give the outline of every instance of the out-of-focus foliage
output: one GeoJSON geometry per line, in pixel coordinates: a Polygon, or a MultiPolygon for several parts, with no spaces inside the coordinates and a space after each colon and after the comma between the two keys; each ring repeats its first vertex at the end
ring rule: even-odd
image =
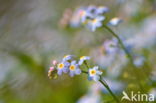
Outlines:
{"type": "Polygon", "coordinates": [[[139,73],[138,77],[146,93],[152,92],[156,92],[154,89],[156,86],[156,45],[156,0],[1,0],[0,3],[0,103],[77,103],[84,103],[84,97],[88,99],[90,93],[94,100],[109,101],[112,103],[112,99],[105,89],[97,86],[91,86],[92,82],[87,81],[87,76],[85,75],[78,76],[71,78],[66,75],[60,77],[54,80],[49,80],[47,76],[48,70],[53,59],[59,59],[66,54],[74,54],[79,56],[84,55],[88,55],[92,58],[92,62],[99,65],[104,69],[104,77],[112,89],[120,98],[123,90],[139,90],[132,76],[135,74],[131,72],[132,65],[128,64],[126,58],[121,56],[120,54],[116,56],[112,55],[106,56],[103,49],[105,41],[112,39],[112,35],[107,31],[103,29],[100,29],[93,33],[84,28],[74,29],[67,27],[60,23],[63,14],[67,9],[72,11],[73,13],[76,7],[92,5],[103,5],[109,7],[110,11],[107,15],[108,19],[116,16],[122,18],[123,22],[119,26],[112,28],[116,33],[125,38],[126,43],[133,46],[133,53],[137,57],[143,56],[145,59],[145,63],[137,70],[139,73]]]}

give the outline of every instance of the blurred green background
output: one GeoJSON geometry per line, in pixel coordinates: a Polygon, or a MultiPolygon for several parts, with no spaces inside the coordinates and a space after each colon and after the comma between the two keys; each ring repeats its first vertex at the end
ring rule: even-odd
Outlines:
{"type": "MultiPolygon", "coordinates": [[[[89,82],[86,75],[76,76],[73,79],[66,75],[60,77],[54,80],[49,80],[47,73],[53,59],[60,60],[65,54],[74,54],[79,56],[88,55],[92,57],[92,62],[99,65],[104,68],[103,64],[105,63],[102,58],[103,54],[101,54],[101,47],[104,41],[112,37],[108,31],[100,30],[94,33],[91,32],[85,28],[74,29],[66,27],[62,24],[59,23],[65,10],[69,9],[73,11],[80,6],[96,5],[99,6],[103,5],[109,7],[110,11],[107,15],[108,19],[116,16],[123,19],[123,23],[113,29],[117,34],[121,35],[133,43],[134,43],[134,52],[145,56],[147,64],[142,69],[153,82],[149,82],[147,78],[140,73],[139,77],[145,91],[145,92],[149,92],[154,89],[156,94],[156,87],[155,83],[156,79],[156,18],[156,0],[0,0],[0,103],[75,103],[88,92],[90,87],[95,82],[89,82]]],[[[119,68],[124,68],[120,72],[120,76],[114,76],[112,66],[104,70],[105,72],[104,76],[113,80],[127,84],[123,89],[130,90],[135,90],[137,88],[129,71],[130,65],[127,63],[121,66],[119,65],[123,62],[119,62],[117,58],[114,64],[119,66],[119,68]]],[[[104,100],[109,101],[110,95],[106,93],[102,93],[101,96],[104,100]]],[[[117,93],[120,98],[122,93],[117,93]]],[[[118,68],[114,70],[118,72],[118,68]]],[[[101,101],[96,103],[102,103],[101,101]]]]}

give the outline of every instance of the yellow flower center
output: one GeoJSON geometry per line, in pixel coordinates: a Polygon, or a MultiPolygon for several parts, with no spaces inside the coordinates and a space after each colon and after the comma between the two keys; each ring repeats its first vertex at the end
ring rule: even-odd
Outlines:
{"type": "Polygon", "coordinates": [[[58,65],[58,68],[61,69],[64,67],[64,64],[62,63],[58,65]]]}
{"type": "Polygon", "coordinates": [[[97,21],[97,19],[95,19],[91,22],[96,23],[97,21]]]}
{"type": "Polygon", "coordinates": [[[64,58],[68,57],[68,55],[65,55],[64,58]]]}
{"type": "Polygon", "coordinates": [[[69,69],[71,70],[75,70],[75,66],[73,65],[71,65],[69,69]]]}
{"type": "Polygon", "coordinates": [[[80,59],[84,59],[85,57],[86,56],[81,56],[80,59]]]}
{"type": "Polygon", "coordinates": [[[95,75],[96,73],[96,71],[95,70],[91,70],[90,73],[91,75],[95,75]]]}

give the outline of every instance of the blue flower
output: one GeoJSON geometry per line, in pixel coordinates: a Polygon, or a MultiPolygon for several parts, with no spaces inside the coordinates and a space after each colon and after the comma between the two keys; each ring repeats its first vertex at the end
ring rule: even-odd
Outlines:
{"type": "Polygon", "coordinates": [[[100,80],[100,75],[102,75],[102,72],[98,70],[98,66],[96,66],[94,67],[89,69],[89,78],[87,79],[91,80],[98,81],[100,80]]]}
{"type": "Polygon", "coordinates": [[[117,39],[113,38],[112,40],[106,40],[103,45],[104,47],[105,52],[108,54],[117,53],[118,50],[119,52],[118,43],[117,39]]]}
{"type": "Polygon", "coordinates": [[[134,65],[138,67],[140,67],[144,64],[145,60],[146,59],[142,56],[138,56],[134,58],[134,65]]]}
{"type": "Polygon", "coordinates": [[[90,60],[90,57],[88,56],[83,56],[81,57],[80,58],[80,59],[78,63],[80,65],[82,65],[84,61],[89,60],[90,60]]]}
{"type": "Polygon", "coordinates": [[[92,14],[85,9],[83,9],[80,11],[81,21],[81,22],[85,24],[88,18],[92,17],[92,14]]]}
{"type": "Polygon", "coordinates": [[[75,56],[73,55],[67,55],[63,57],[63,61],[73,60],[75,56]]]}
{"type": "Polygon", "coordinates": [[[122,20],[116,17],[114,18],[113,18],[109,21],[108,25],[113,26],[117,26],[120,22],[121,24],[122,20]]]}
{"type": "Polygon", "coordinates": [[[70,63],[66,61],[64,61],[58,64],[57,65],[57,71],[58,75],[62,75],[63,72],[66,73],[69,71],[69,67],[70,63]]]}
{"type": "Polygon", "coordinates": [[[87,26],[90,30],[94,32],[96,29],[97,28],[102,26],[102,21],[106,18],[103,16],[100,16],[96,17],[94,19],[90,20],[88,20],[87,26]]]}
{"type": "Polygon", "coordinates": [[[78,75],[81,74],[81,68],[80,70],[78,63],[77,65],[76,61],[72,61],[70,67],[69,65],[69,70],[70,70],[69,74],[72,78],[74,75],[78,75]]]}
{"type": "Polygon", "coordinates": [[[96,6],[92,5],[88,6],[88,8],[86,10],[86,11],[91,13],[95,13],[95,12],[97,8],[96,6]]]}

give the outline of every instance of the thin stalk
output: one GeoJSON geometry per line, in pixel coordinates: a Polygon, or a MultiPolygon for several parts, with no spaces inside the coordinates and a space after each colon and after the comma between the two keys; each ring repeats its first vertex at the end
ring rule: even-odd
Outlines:
{"type": "MultiPolygon", "coordinates": [[[[116,103],[120,103],[118,99],[115,95],[111,90],[105,81],[105,83],[101,80],[101,76],[99,82],[105,87],[114,99],[116,102],[116,103]]],[[[86,61],[84,63],[89,70],[89,67],[86,61]]],[[[89,73],[85,71],[84,71],[81,72],[87,74],[89,73]]]]}
{"type": "Polygon", "coordinates": [[[122,41],[117,34],[108,27],[109,26],[104,25],[105,29],[107,29],[118,41],[121,47],[124,51],[129,59],[131,63],[133,63],[133,59],[131,55],[127,50],[122,41]]]}
{"type": "Polygon", "coordinates": [[[107,84],[106,84],[100,79],[99,81],[109,92],[116,102],[116,103],[120,103],[120,102],[113,92],[111,90],[107,84]]]}
{"type": "Polygon", "coordinates": [[[84,63],[87,68],[88,70],[89,68],[89,67],[86,61],[84,61],[84,63]]]}
{"type": "Polygon", "coordinates": [[[138,75],[135,69],[136,67],[133,63],[133,58],[126,48],[122,41],[119,37],[113,30],[108,27],[109,26],[104,25],[105,29],[107,29],[118,41],[121,47],[124,51],[128,58],[133,67],[133,73],[135,74],[137,81],[138,79],[138,84],[141,90],[144,91],[144,90],[140,82],[140,80],[137,75],[138,75]]]}

